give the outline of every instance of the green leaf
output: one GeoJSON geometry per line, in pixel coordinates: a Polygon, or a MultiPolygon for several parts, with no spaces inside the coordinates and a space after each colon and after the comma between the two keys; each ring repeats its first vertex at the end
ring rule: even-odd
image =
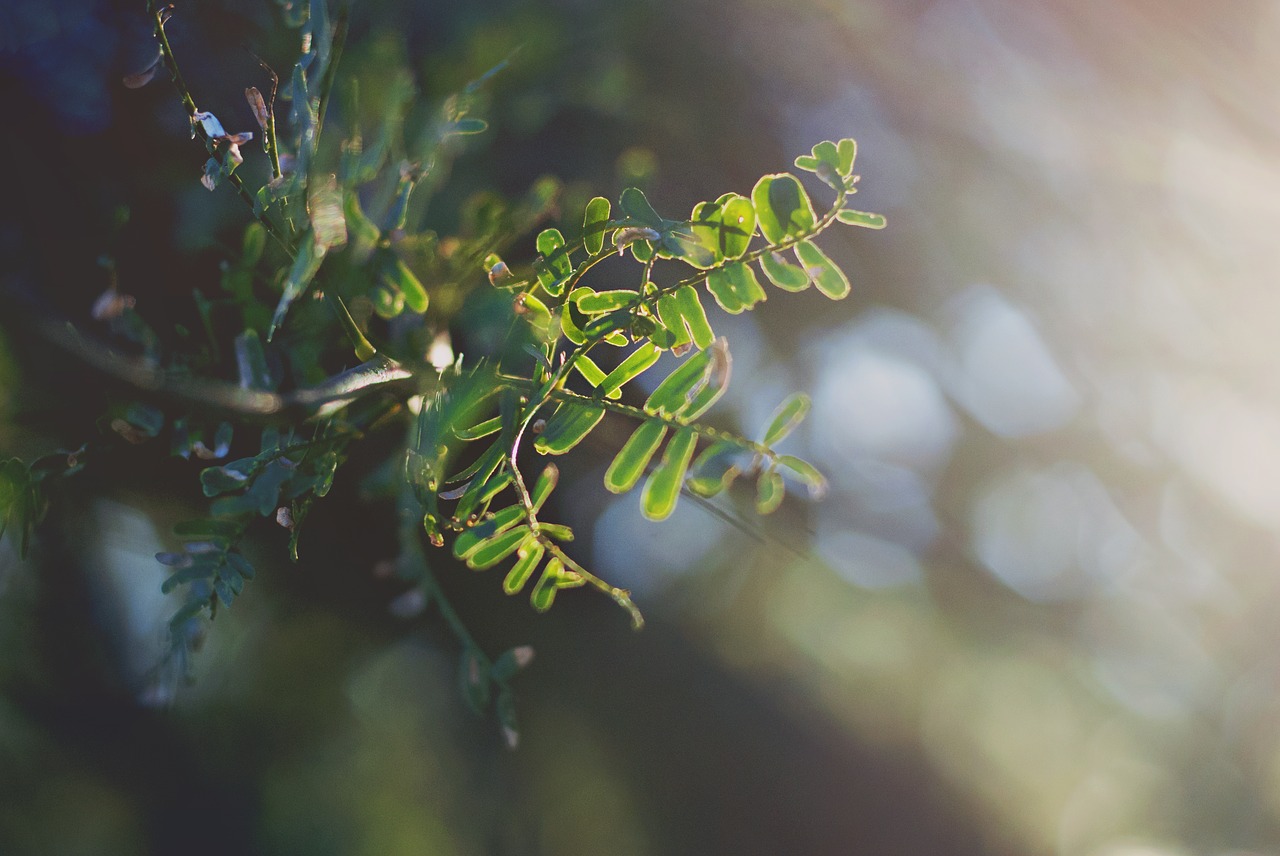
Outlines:
{"type": "Polygon", "coordinates": [[[843,223],[878,230],[886,227],[887,221],[884,215],[844,208],[837,212],[837,219],[843,223]]]}
{"type": "Polygon", "coordinates": [[[586,581],[576,572],[566,570],[561,560],[557,557],[552,557],[547,563],[539,580],[531,594],[531,602],[536,611],[544,612],[550,608],[559,589],[580,586],[586,581]]]}
{"type": "Polygon", "coordinates": [[[563,235],[556,229],[552,228],[540,232],[536,240],[536,246],[543,259],[538,274],[539,282],[548,293],[557,297],[562,293],[565,281],[573,274],[573,265],[563,235]]]}
{"type": "Polygon", "coordinates": [[[278,387],[269,370],[261,341],[256,330],[246,329],[235,338],[234,346],[239,374],[239,381],[242,389],[253,390],[273,391],[278,387]]]}
{"type": "Polygon", "coordinates": [[[349,251],[358,263],[367,259],[381,238],[381,231],[377,226],[364,212],[360,204],[358,193],[349,189],[344,198],[344,207],[343,211],[349,235],[349,251]]]}
{"type": "Polygon", "coordinates": [[[538,527],[538,531],[543,534],[562,542],[570,542],[574,540],[574,533],[570,527],[560,524],[555,524],[543,522],[539,522],[538,527]]]}
{"type": "Polygon", "coordinates": [[[714,334],[709,324],[696,289],[692,286],[687,285],[681,287],[674,292],[674,296],[679,314],[688,330],[695,345],[700,349],[704,349],[710,346],[714,340],[714,334]]]}
{"type": "Polygon", "coordinates": [[[588,255],[595,255],[601,252],[609,230],[608,225],[611,209],[610,201],[603,197],[595,197],[587,204],[584,217],[583,234],[584,245],[588,255]]]}
{"type": "Polygon", "coordinates": [[[460,135],[470,135],[482,133],[488,129],[488,123],[482,119],[471,117],[461,118],[454,122],[449,133],[460,135]]]}
{"type": "Polygon", "coordinates": [[[459,693],[466,699],[474,714],[483,714],[489,703],[491,691],[489,669],[481,652],[473,647],[469,646],[460,655],[457,677],[459,693]]]}
{"type": "Polygon", "coordinates": [[[206,562],[196,562],[189,566],[181,569],[168,577],[161,585],[161,592],[166,595],[179,586],[187,584],[196,580],[209,578],[214,576],[216,569],[212,563],[206,562]]]}
{"type": "Polygon", "coordinates": [[[692,427],[682,427],[672,436],[664,451],[662,461],[649,477],[642,492],[642,512],[646,518],[657,521],[666,519],[674,510],[684,478],[696,445],[697,435],[692,427]]]}
{"type": "Polygon", "coordinates": [[[757,481],[757,495],[756,504],[757,512],[762,515],[770,514],[780,506],[785,494],[785,489],[782,476],[774,470],[767,470],[760,475],[757,481]]]}
{"type": "Polygon", "coordinates": [[[214,519],[202,519],[181,522],[175,525],[173,530],[176,535],[182,538],[200,540],[230,540],[238,537],[242,530],[242,524],[234,521],[214,519]]]}
{"type": "Polygon", "coordinates": [[[620,207],[629,220],[635,221],[636,224],[662,232],[666,222],[653,208],[642,191],[637,188],[630,187],[623,190],[620,199],[620,207]]]}
{"type": "Polygon", "coordinates": [[[604,417],[604,408],[597,405],[574,402],[563,402],[556,409],[535,442],[535,449],[542,454],[560,455],[566,453],[579,443],[604,417]]]}
{"type": "Polygon", "coordinates": [[[554,464],[549,463],[543,470],[536,482],[530,496],[533,509],[535,513],[540,509],[555,488],[558,482],[559,470],[554,464]]]}
{"type": "Polygon", "coordinates": [[[808,462],[792,455],[781,455],[776,458],[776,463],[790,471],[809,488],[810,496],[815,499],[820,499],[827,492],[827,481],[817,468],[808,462]]]}
{"type": "Polygon", "coordinates": [[[648,420],[639,425],[611,463],[604,477],[605,488],[614,493],[621,493],[631,490],[640,478],[667,432],[667,426],[661,420],[648,420]]]}
{"type": "Polygon", "coordinates": [[[711,367],[706,378],[706,383],[691,396],[686,407],[673,414],[682,421],[691,421],[696,419],[708,410],[721,398],[728,387],[731,369],[731,360],[725,339],[720,338],[705,352],[711,355],[711,367]]]}
{"type": "Polygon", "coordinates": [[[649,397],[644,406],[644,410],[651,415],[674,415],[687,407],[691,398],[704,382],[711,368],[712,355],[711,350],[707,349],[693,354],[664,379],[649,397]]]}
{"type": "Polygon", "coordinates": [[[694,231],[689,223],[668,223],[666,228],[661,234],[658,246],[658,256],[665,258],[678,258],[699,269],[707,269],[716,264],[719,259],[716,250],[705,243],[694,231]]]}
{"type": "Polygon", "coordinates": [[[694,209],[691,220],[694,233],[721,258],[736,259],[746,253],[756,228],[756,212],[750,200],[738,194],[729,193],[722,196],[714,202],[699,203],[694,209]]]}
{"type": "Polygon", "coordinates": [[[291,304],[306,291],[322,264],[326,252],[316,242],[309,231],[302,238],[296,258],[284,283],[284,288],[269,326],[267,340],[271,341],[276,331],[282,323],[291,304]]]}
{"type": "Polygon", "coordinates": [[[737,445],[728,441],[722,440],[715,442],[699,454],[690,469],[686,482],[687,487],[696,494],[705,497],[715,496],[729,487],[740,471],[734,462],[740,451],[737,445]]]}
{"type": "Polygon", "coordinates": [[[497,512],[490,517],[459,533],[454,542],[453,551],[454,558],[466,560],[488,539],[509,529],[524,518],[524,510],[518,505],[513,505],[497,512]]]}
{"type": "Polygon", "coordinates": [[[765,447],[772,447],[791,433],[800,423],[809,412],[811,403],[809,397],[802,393],[795,393],[787,398],[775,411],[763,435],[761,442],[765,447]]]}
{"type": "Polygon", "coordinates": [[[498,416],[489,419],[468,428],[455,428],[454,433],[460,439],[466,441],[473,441],[497,433],[502,428],[502,419],[498,416]]]}
{"type": "Polygon", "coordinates": [[[751,196],[761,233],[773,245],[806,233],[814,227],[816,218],[813,208],[804,189],[796,178],[787,172],[763,176],[754,187],[751,196]]]}
{"type": "Polygon", "coordinates": [[[467,561],[468,566],[475,570],[483,570],[493,566],[507,557],[516,550],[529,534],[528,530],[522,527],[517,527],[501,533],[483,542],[468,556],[467,561]]]}
{"type": "Polygon", "coordinates": [[[227,552],[226,557],[227,565],[238,574],[245,579],[251,580],[255,578],[256,573],[254,568],[243,555],[237,552],[227,552]]]}
{"type": "Polygon", "coordinates": [[[804,266],[806,272],[813,280],[818,290],[828,297],[834,300],[843,298],[849,294],[851,286],[843,271],[822,252],[816,245],[809,241],[802,241],[795,246],[796,255],[804,266]]]}
{"type": "Polygon", "coordinates": [[[645,342],[640,345],[601,381],[600,387],[606,395],[618,390],[627,382],[641,374],[649,368],[658,360],[662,353],[661,349],[649,342],[645,342]]]}
{"type": "Polygon", "coordinates": [[[380,272],[382,282],[403,294],[406,305],[414,312],[420,314],[426,312],[429,302],[429,295],[418,278],[396,255],[387,253],[380,272]]]}
{"type": "Polygon", "coordinates": [[[611,312],[630,306],[639,296],[637,292],[626,290],[609,290],[597,292],[587,292],[580,295],[575,301],[579,310],[588,315],[593,315],[611,312]]]}
{"type": "Polygon", "coordinates": [[[810,278],[804,269],[787,261],[780,253],[775,251],[764,253],[759,260],[762,270],[775,286],[791,292],[798,292],[807,289],[810,283],[810,278]]]}
{"type": "Polygon", "coordinates": [[[855,160],[857,148],[855,139],[850,138],[843,138],[837,144],[838,157],[836,168],[840,175],[847,176],[851,174],[855,160]]]}
{"type": "Polygon", "coordinates": [[[706,281],[708,289],[722,308],[733,315],[750,309],[757,303],[766,299],[767,295],[757,279],[752,268],[745,263],[740,262],[712,271],[706,281]]]}
{"type": "Polygon", "coordinates": [[[801,156],[796,158],[795,163],[797,167],[815,173],[826,183],[838,190],[842,189],[844,185],[843,176],[847,173],[841,171],[842,157],[835,142],[823,141],[813,147],[811,156],[801,156]]]}
{"type": "Polygon", "coordinates": [[[204,495],[210,497],[245,488],[249,480],[248,472],[253,465],[253,459],[242,459],[223,466],[211,467],[202,470],[200,477],[204,495]]]}
{"type": "Polygon", "coordinates": [[[530,535],[526,541],[519,547],[517,560],[505,577],[503,583],[503,589],[506,594],[513,595],[521,591],[540,563],[543,557],[545,549],[541,542],[534,536],[530,535]]]}

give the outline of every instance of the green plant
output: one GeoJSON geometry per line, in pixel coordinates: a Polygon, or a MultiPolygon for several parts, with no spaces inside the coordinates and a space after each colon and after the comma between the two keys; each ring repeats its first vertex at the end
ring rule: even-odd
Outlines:
{"type": "MultiPolygon", "coordinates": [[[[497,67],[442,103],[415,135],[406,134],[404,117],[415,96],[411,80],[398,79],[363,106],[357,81],[339,81],[345,17],[331,21],[325,0],[281,5],[302,46],[287,83],[265,95],[252,86],[244,92],[258,129],[231,134],[193,99],[165,33],[171,10],[149,3],[159,52],[153,65],[124,82],[138,88],[162,72],[172,79],[193,131],[209,152],[200,181],[212,192],[226,185],[243,200],[250,218],[239,253],[224,266],[219,297],[194,294],[206,337],[200,348],[167,354],[135,307],[112,286],[94,311],[142,349],[141,361],[117,372],[167,394],[164,410],[130,401],[111,416],[110,427],[130,442],[156,438],[167,426],[174,455],[224,461],[246,430],[257,430],[256,453],[205,467],[199,478],[211,512],[174,530],[184,548],[156,557],[172,570],[162,588],[186,591],[185,604],[172,619],[173,658],[184,664],[206,621],[232,605],[255,570],[239,549],[251,524],[265,517],[290,530],[290,554],[297,561],[308,512],[329,491],[353,444],[376,432],[400,429],[406,438],[393,459],[366,480],[371,491],[395,497],[400,526],[399,575],[416,582],[461,642],[463,690],[478,709],[495,699],[503,723],[514,736],[509,679],[528,656],[522,648],[488,659],[437,585],[425,545],[444,547],[476,571],[506,564],[502,587],[508,595],[527,591],[534,609],[548,610],[561,589],[586,586],[610,596],[639,628],[644,623],[628,592],[598,577],[573,557],[569,527],[542,519],[543,506],[558,484],[558,467],[533,459],[570,453],[608,415],[636,423],[607,468],[605,486],[617,494],[641,486],[644,515],[659,521],[674,513],[681,492],[712,499],[741,477],[751,477],[760,514],[779,508],[789,478],[819,495],[826,484],[812,464],[774,450],[809,410],[804,394],[789,396],[755,440],[727,433],[698,421],[724,393],[730,377],[730,351],[708,320],[706,296],[729,314],[749,311],[768,296],[764,283],[792,293],[812,287],[834,300],[849,294],[850,282],[813,240],[836,223],[882,229],[884,217],[853,209],[855,142],[823,141],[794,163],[827,184],[834,198],[820,213],[795,175],[766,174],[748,194],[727,193],[675,219],[661,216],[639,189],[626,189],[617,204],[592,197],[579,219],[536,232],[534,260],[510,265],[501,258],[552,214],[558,187],[546,179],[514,203],[483,194],[466,211],[458,234],[443,236],[409,223],[414,192],[443,171],[464,138],[487,129],[476,113],[478,93],[497,67]],[[669,351],[684,360],[639,403],[624,402],[624,389],[669,351]],[[255,190],[238,173],[254,133],[259,135],[273,178],[255,190]],[[452,355],[446,331],[459,323],[487,330],[473,355],[452,355]],[[228,351],[216,333],[230,315],[237,332],[228,351]],[[609,260],[617,260],[607,288],[589,284],[609,260]],[[322,367],[354,358],[355,365],[335,374],[322,367]]],[[[25,536],[41,510],[40,483],[57,467],[9,460],[0,471],[0,508],[25,536]]],[[[76,454],[62,469],[70,473],[82,464],[76,454]]]]}

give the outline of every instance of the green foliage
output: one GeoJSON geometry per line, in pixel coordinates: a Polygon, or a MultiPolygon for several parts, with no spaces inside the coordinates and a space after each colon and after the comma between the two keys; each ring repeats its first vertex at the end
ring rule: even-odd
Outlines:
{"type": "MultiPolygon", "coordinates": [[[[640,485],[644,516],[661,521],[675,512],[682,491],[713,498],[746,474],[754,476],[757,509],[769,514],[785,500],[784,472],[819,495],[825,483],[813,465],[775,450],[809,410],[805,395],[790,396],[755,441],[698,422],[726,391],[732,365],[727,341],[716,337],[707,299],[729,314],[751,310],[769,297],[766,285],[842,299],[852,287],[842,271],[813,241],[837,223],[880,229],[884,218],[846,207],[855,189],[853,139],[821,142],[795,163],[826,183],[834,198],[817,209],[801,181],[789,172],[766,175],[746,194],[729,192],[694,206],[689,218],[665,217],[638,188],[625,188],[615,207],[594,196],[581,211],[565,211],[564,231],[544,221],[556,207],[557,184],[541,180],[519,201],[482,193],[463,208],[458,234],[442,235],[419,226],[419,190],[457,154],[461,138],[485,131],[486,122],[473,114],[478,93],[500,66],[435,107],[422,133],[407,139],[401,129],[414,97],[412,81],[398,79],[361,105],[358,81],[336,83],[344,29],[330,23],[323,0],[287,7],[285,23],[310,35],[279,96],[289,109],[278,117],[276,93],[245,92],[271,163],[272,181],[251,191],[237,170],[248,134],[227,134],[215,117],[196,108],[164,31],[169,12],[152,8],[162,61],[209,156],[205,186],[229,185],[245,202],[248,222],[238,258],[227,259],[218,302],[197,296],[211,343],[202,363],[174,354],[166,377],[177,390],[203,372],[208,384],[190,395],[227,412],[208,426],[178,404],[166,412],[129,403],[115,413],[110,425],[129,442],[145,442],[170,429],[173,453],[210,462],[198,476],[210,515],[176,527],[182,549],[156,557],[171,570],[162,589],[185,592],[185,604],[172,620],[175,649],[183,658],[200,622],[231,606],[255,573],[239,547],[252,524],[266,517],[290,532],[290,553],[296,561],[307,511],[329,492],[352,444],[397,424],[408,437],[371,492],[395,503],[402,522],[399,573],[416,582],[463,644],[459,675],[463,693],[478,710],[494,703],[509,735],[516,734],[508,681],[527,657],[511,653],[489,662],[441,593],[423,543],[439,548],[451,539],[452,556],[478,572],[510,562],[501,586],[508,595],[527,592],[535,610],[548,610],[561,589],[586,586],[623,605],[638,628],[643,621],[628,592],[595,576],[571,555],[572,529],[540,518],[558,485],[558,468],[545,464],[531,487],[525,475],[539,455],[563,456],[579,447],[606,418],[633,421],[636,427],[606,468],[606,489],[621,494],[640,485]],[[455,323],[476,325],[481,306],[496,317],[489,346],[431,365],[424,357],[455,323]],[[666,352],[682,359],[638,406],[625,401],[631,382],[654,369],[666,352]],[[634,280],[589,276],[601,261],[630,257],[634,280]],[[227,349],[217,347],[212,314],[233,314],[240,330],[227,349]],[[509,266],[502,255],[531,245],[537,256],[509,266]],[[219,379],[223,350],[234,356],[233,384],[219,379]],[[227,460],[235,444],[250,442],[257,431],[257,451],[227,460]],[[350,368],[328,375],[321,367],[344,363],[350,368]]],[[[44,504],[43,483],[50,473],[74,471],[74,452],[62,468],[8,461],[0,466],[0,524],[19,531],[23,548],[44,504]]]]}

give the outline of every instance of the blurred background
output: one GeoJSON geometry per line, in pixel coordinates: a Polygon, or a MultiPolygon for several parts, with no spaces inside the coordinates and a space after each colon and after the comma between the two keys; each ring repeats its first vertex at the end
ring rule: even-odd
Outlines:
{"type": "MultiPolygon", "coordinates": [[[[604,577],[632,589],[650,624],[638,635],[608,600],[572,591],[545,617],[501,595],[498,577],[437,568],[459,609],[489,653],[528,643],[538,656],[517,681],[522,743],[508,752],[493,719],[472,715],[455,688],[457,646],[430,612],[410,619],[399,588],[373,571],[393,551],[387,514],[342,482],[316,511],[297,566],[270,532],[249,548],[263,571],[234,609],[219,615],[190,686],[165,705],[145,690],[173,605],[158,593],[169,527],[200,509],[194,464],[141,449],[88,468],[59,497],[27,563],[0,541],[0,852],[7,854],[1059,854],[1063,856],[1233,856],[1280,853],[1280,651],[1277,535],[1280,531],[1280,319],[1279,3],[1231,3],[783,0],[435,3],[371,0],[355,5],[344,67],[370,87],[406,68],[431,103],[516,51],[488,92],[491,129],[461,156],[426,216],[446,227],[466,196],[483,187],[518,195],[543,173],[561,176],[571,192],[610,195],[638,183],[668,217],[783,168],[820,139],[858,138],[859,207],[888,215],[887,231],[835,230],[822,242],[855,286],[847,301],[778,293],[749,316],[712,318],[735,354],[734,384],[716,419],[753,434],[790,390],[811,392],[814,413],[784,450],[815,461],[832,482],[822,503],[795,499],[745,532],[690,504],[664,525],[642,520],[637,495],[607,495],[600,478],[623,427],[564,465],[559,516],[579,528],[579,555],[604,577]]],[[[119,81],[154,56],[142,0],[7,0],[0,9],[5,215],[0,224],[4,290],[37,291],[50,310],[88,330],[109,254],[140,309],[182,318],[192,287],[214,282],[245,221],[234,194],[200,187],[201,154],[167,83],[130,92],[119,81]]],[[[0,457],[81,443],[112,394],[102,378],[34,337],[9,302],[0,307],[0,457]]],[[[240,92],[264,77],[243,46],[288,57],[271,3],[188,1],[168,29],[201,105],[252,126],[240,92]]]]}

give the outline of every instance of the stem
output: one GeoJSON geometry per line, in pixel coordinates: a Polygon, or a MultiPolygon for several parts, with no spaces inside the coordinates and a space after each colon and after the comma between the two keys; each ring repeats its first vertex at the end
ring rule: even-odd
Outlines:
{"type": "MultiPolygon", "coordinates": [[[[222,162],[216,140],[209,137],[202,124],[195,119],[198,109],[181,73],[164,28],[166,20],[164,13],[167,9],[156,9],[155,0],[149,0],[148,8],[155,18],[154,34],[160,45],[162,60],[176,88],[195,134],[199,136],[210,156],[222,162]]],[[[293,248],[291,243],[274,222],[258,209],[254,198],[238,175],[231,171],[225,178],[272,237],[292,254],[293,248]]]]}

